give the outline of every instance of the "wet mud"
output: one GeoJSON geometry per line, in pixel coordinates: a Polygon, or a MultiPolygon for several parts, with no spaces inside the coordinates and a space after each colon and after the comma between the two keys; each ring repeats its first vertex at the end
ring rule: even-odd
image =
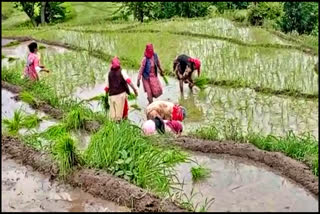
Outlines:
{"type": "MultiPolygon", "coordinates": [[[[129,207],[133,211],[143,212],[170,211],[185,211],[171,202],[160,198],[142,189],[119,178],[110,175],[102,171],[98,171],[89,169],[84,169],[78,168],[66,178],[66,181],[74,187],[78,187],[96,197],[99,197],[105,200],[109,200],[117,203],[123,206],[129,207]]],[[[24,165],[28,165],[34,167],[32,168],[49,176],[51,180],[57,178],[59,170],[56,164],[52,160],[50,156],[46,153],[37,151],[25,145],[17,138],[8,136],[2,136],[2,155],[6,155],[7,157],[18,161],[24,165]]]]}
{"type": "Polygon", "coordinates": [[[23,166],[17,162],[2,155],[2,212],[26,212],[24,211],[32,212],[129,212],[129,208],[121,207],[112,202],[96,198],[89,194],[84,192],[78,188],[74,188],[69,185],[63,184],[59,184],[50,180],[50,178],[35,171],[29,166],[23,166]]]}
{"type": "Polygon", "coordinates": [[[314,175],[309,167],[302,163],[290,158],[279,152],[269,152],[258,149],[254,146],[250,144],[242,144],[230,141],[209,141],[203,140],[187,137],[181,137],[176,140],[175,144],[186,149],[206,153],[225,154],[248,159],[256,162],[264,164],[274,171],[280,174],[285,177],[289,178],[301,185],[315,196],[318,197],[319,186],[318,185],[318,178],[314,175]]]}

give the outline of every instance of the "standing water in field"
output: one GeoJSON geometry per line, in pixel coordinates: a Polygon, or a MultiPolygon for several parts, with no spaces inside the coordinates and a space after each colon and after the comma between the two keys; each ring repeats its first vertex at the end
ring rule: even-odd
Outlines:
{"type": "Polygon", "coordinates": [[[6,159],[6,156],[2,156],[2,212],[26,212],[24,211],[32,212],[131,212],[128,208],[119,206],[112,202],[96,198],[87,193],[77,188],[73,188],[68,185],[57,184],[57,183],[50,181],[49,177],[43,175],[35,171],[30,167],[23,166],[10,159],[6,159]]]}
{"type": "MultiPolygon", "coordinates": [[[[286,211],[295,212],[308,211],[306,212],[318,211],[318,200],[300,186],[296,184],[288,179],[276,174],[266,167],[247,160],[241,159],[233,156],[193,153],[191,158],[197,163],[185,163],[181,164],[176,168],[178,175],[179,182],[184,183],[182,192],[186,194],[189,199],[193,188],[194,197],[191,202],[195,205],[199,202],[199,209],[206,199],[214,198],[214,204],[206,211],[217,212],[250,212],[254,211],[261,212],[279,212],[286,211]],[[197,164],[209,169],[209,173],[208,177],[195,182],[193,181],[191,173],[191,168],[197,166],[197,164]]],[[[177,188],[181,187],[177,184],[177,188]]]]}

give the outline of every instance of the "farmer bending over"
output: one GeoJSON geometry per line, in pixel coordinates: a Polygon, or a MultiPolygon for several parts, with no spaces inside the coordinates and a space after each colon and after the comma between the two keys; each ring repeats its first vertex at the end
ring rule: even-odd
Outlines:
{"type": "Polygon", "coordinates": [[[172,121],[164,120],[161,119],[157,117],[153,119],[145,121],[143,125],[142,124],[142,129],[145,135],[150,135],[154,134],[158,132],[160,134],[168,133],[172,133],[180,136],[183,130],[183,126],[181,122],[173,120],[172,121]]]}
{"type": "Polygon", "coordinates": [[[40,65],[40,57],[37,55],[38,47],[36,42],[33,42],[28,45],[28,46],[30,53],[28,54],[26,67],[25,67],[23,76],[26,78],[28,78],[33,81],[35,81],[39,80],[39,76],[38,73],[42,71],[49,72],[49,70],[44,67],[46,66],[40,65]]]}
{"type": "Polygon", "coordinates": [[[117,56],[112,59],[112,62],[110,70],[108,74],[107,86],[105,88],[106,93],[109,93],[110,113],[110,118],[115,121],[119,121],[122,119],[127,119],[128,115],[128,110],[129,110],[127,97],[130,93],[130,89],[129,91],[128,85],[128,83],[133,90],[136,96],[138,95],[137,89],[136,89],[128,75],[127,76],[126,72],[121,69],[120,62],[117,56]]]}
{"type": "Polygon", "coordinates": [[[163,120],[175,120],[182,121],[185,119],[186,113],[186,109],[181,106],[177,104],[174,104],[170,102],[166,101],[156,101],[147,106],[146,111],[147,118],[148,120],[153,119],[157,117],[163,120]]]}
{"type": "Polygon", "coordinates": [[[173,65],[173,69],[179,81],[180,91],[183,96],[183,82],[185,83],[189,83],[189,87],[191,91],[194,85],[192,78],[192,75],[195,70],[197,70],[198,76],[200,75],[200,70],[201,64],[200,60],[196,59],[197,58],[192,58],[184,54],[177,56],[176,59],[174,61],[173,65]]]}

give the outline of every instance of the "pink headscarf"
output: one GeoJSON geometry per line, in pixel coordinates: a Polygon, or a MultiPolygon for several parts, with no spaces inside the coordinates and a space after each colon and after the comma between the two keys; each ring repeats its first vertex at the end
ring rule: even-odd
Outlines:
{"type": "Polygon", "coordinates": [[[187,61],[193,62],[195,64],[195,68],[198,72],[198,77],[200,74],[201,61],[199,59],[195,58],[189,58],[189,60],[187,61]]]}
{"type": "Polygon", "coordinates": [[[112,59],[111,63],[111,65],[112,63],[111,68],[114,69],[120,68],[120,61],[118,57],[116,56],[112,59]]]}
{"type": "Polygon", "coordinates": [[[145,135],[151,135],[155,133],[156,131],[156,126],[154,121],[152,120],[148,120],[144,122],[142,128],[143,131],[145,135]]]}
{"type": "Polygon", "coordinates": [[[178,122],[180,121],[175,121],[174,120],[166,122],[166,125],[171,128],[171,130],[177,134],[181,133],[183,131],[183,127],[182,123],[178,122]]]}
{"type": "Polygon", "coordinates": [[[144,53],[145,57],[149,58],[150,59],[154,54],[154,52],[153,45],[150,43],[146,45],[146,48],[144,53]]]}

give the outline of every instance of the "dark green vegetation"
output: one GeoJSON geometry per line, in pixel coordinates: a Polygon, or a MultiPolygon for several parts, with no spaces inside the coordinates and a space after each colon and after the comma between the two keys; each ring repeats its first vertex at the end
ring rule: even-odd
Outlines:
{"type": "Polygon", "coordinates": [[[3,47],[10,47],[15,46],[21,43],[17,41],[14,41],[10,42],[3,47]]]}

